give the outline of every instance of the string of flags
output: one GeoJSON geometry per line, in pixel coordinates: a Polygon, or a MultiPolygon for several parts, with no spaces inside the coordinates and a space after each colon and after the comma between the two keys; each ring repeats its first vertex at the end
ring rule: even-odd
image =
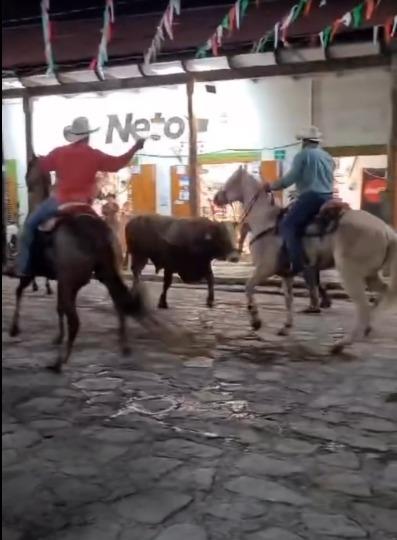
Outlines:
{"type": "Polygon", "coordinates": [[[397,14],[388,18],[384,24],[385,25],[375,25],[373,28],[373,43],[376,44],[379,39],[379,29],[383,26],[384,30],[384,38],[386,43],[390,43],[391,39],[397,36],[397,14]]]}
{"type": "MultiPolygon", "coordinates": [[[[237,0],[229,10],[220,23],[216,28],[215,32],[211,36],[204,45],[198,48],[196,54],[196,58],[205,58],[210,50],[215,57],[219,54],[219,49],[222,45],[226,32],[230,36],[234,31],[239,29],[250,5],[254,0],[237,0]]],[[[255,0],[256,7],[259,5],[258,0],[255,0]]]]}
{"type": "Polygon", "coordinates": [[[96,71],[99,77],[103,80],[104,76],[103,69],[108,60],[108,45],[111,39],[112,35],[112,26],[115,20],[114,9],[114,5],[113,0],[105,0],[105,5],[103,17],[103,24],[101,32],[101,39],[98,47],[98,51],[96,57],[94,57],[90,64],[90,68],[96,71]]]}
{"type": "Polygon", "coordinates": [[[288,13],[280,20],[275,23],[272,29],[267,32],[253,45],[252,52],[256,53],[263,52],[266,46],[273,41],[274,50],[278,48],[280,40],[284,45],[288,46],[287,35],[289,27],[298,19],[303,16],[307,16],[311,11],[315,2],[319,8],[327,5],[327,0],[316,0],[316,2],[312,0],[298,0],[300,1],[293,5],[288,13]]]}
{"type": "Polygon", "coordinates": [[[180,16],[181,5],[180,0],[170,0],[157,28],[152,41],[147,51],[144,56],[144,64],[147,65],[156,59],[158,54],[160,51],[164,40],[167,34],[169,39],[173,40],[173,26],[175,14],[180,16]]]}
{"type": "Polygon", "coordinates": [[[43,36],[45,48],[45,55],[47,66],[46,76],[53,76],[55,73],[55,65],[53,53],[52,48],[52,32],[51,23],[49,18],[50,0],[41,0],[41,16],[42,22],[43,36]]]}
{"type": "Polygon", "coordinates": [[[348,11],[341,17],[335,20],[332,24],[325,27],[319,34],[321,45],[326,49],[333,40],[335,35],[341,28],[346,27],[358,28],[362,26],[363,22],[370,20],[373,16],[376,9],[382,0],[363,0],[357,5],[349,11],[348,11]]]}

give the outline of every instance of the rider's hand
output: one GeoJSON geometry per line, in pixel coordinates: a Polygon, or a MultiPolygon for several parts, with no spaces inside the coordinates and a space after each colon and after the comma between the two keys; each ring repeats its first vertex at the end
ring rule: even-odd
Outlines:
{"type": "Polygon", "coordinates": [[[135,147],[137,150],[141,150],[143,148],[146,141],[147,140],[143,138],[139,138],[141,139],[138,139],[135,145],[135,147]]]}

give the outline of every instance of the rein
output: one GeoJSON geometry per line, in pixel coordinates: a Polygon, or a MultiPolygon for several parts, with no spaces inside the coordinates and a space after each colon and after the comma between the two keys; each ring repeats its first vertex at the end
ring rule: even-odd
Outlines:
{"type": "MultiPolygon", "coordinates": [[[[239,225],[242,225],[252,210],[262,192],[266,188],[263,185],[258,191],[252,198],[239,223],[239,225]]],[[[273,225],[257,234],[252,238],[249,244],[250,246],[260,238],[276,230],[276,225],[273,225]]],[[[271,195],[271,206],[275,206],[275,200],[273,192],[271,190],[267,192],[271,195]]]]}

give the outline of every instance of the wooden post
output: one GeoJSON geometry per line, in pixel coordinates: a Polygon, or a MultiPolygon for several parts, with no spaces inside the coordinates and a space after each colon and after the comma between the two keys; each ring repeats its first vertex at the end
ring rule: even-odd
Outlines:
{"type": "Polygon", "coordinates": [[[6,237],[7,217],[6,192],[6,183],[5,168],[4,159],[3,144],[2,140],[2,263],[3,267],[6,263],[7,255],[6,243],[7,243],[6,237]]]}
{"type": "Polygon", "coordinates": [[[397,229],[397,53],[394,53],[391,60],[391,127],[388,151],[388,188],[390,197],[391,221],[392,225],[397,229]]]}
{"type": "Polygon", "coordinates": [[[193,103],[194,81],[192,78],[187,81],[187,97],[188,111],[189,133],[189,164],[188,166],[190,183],[189,184],[189,193],[191,213],[192,217],[197,217],[199,213],[198,172],[197,161],[197,128],[196,119],[194,115],[193,103]]]}
{"type": "Polygon", "coordinates": [[[26,149],[27,165],[33,156],[32,133],[32,119],[30,97],[26,94],[24,94],[23,99],[23,109],[25,117],[25,133],[26,149]]]}
{"type": "MultiPolygon", "coordinates": [[[[27,167],[33,156],[32,131],[32,122],[31,105],[30,101],[29,96],[25,93],[23,97],[23,108],[25,119],[25,134],[26,156],[26,163],[27,167]]],[[[32,199],[32,194],[28,191],[28,214],[30,214],[34,206],[34,202],[32,199]]]]}

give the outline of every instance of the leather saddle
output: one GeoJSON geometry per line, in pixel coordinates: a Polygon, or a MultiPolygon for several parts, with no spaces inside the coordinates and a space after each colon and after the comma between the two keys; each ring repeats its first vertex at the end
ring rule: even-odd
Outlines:
{"type": "Polygon", "coordinates": [[[65,203],[59,206],[58,210],[57,215],[47,220],[41,224],[38,228],[39,231],[46,232],[52,232],[55,228],[59,221],[68,216],[79,215],[88,215],[92,217],[99,217],[95,211],[89,204],[85,203],[75,202],[65,203]]]}
{"type": "MultiPolygon", "coordinates": [[[[332,198],[324,203],[321,207],[318,213],[308,225],[305,230],[304,236],[318,236],[320,237],[326,234],[329,234],[335,231],[342,216],[346,211],[352,208],[342,200],[337,198],[332,198]]],[[[282,220],[292,207],[293,204],[281,210],[277,223],[277,232],[282,220]]]]}

